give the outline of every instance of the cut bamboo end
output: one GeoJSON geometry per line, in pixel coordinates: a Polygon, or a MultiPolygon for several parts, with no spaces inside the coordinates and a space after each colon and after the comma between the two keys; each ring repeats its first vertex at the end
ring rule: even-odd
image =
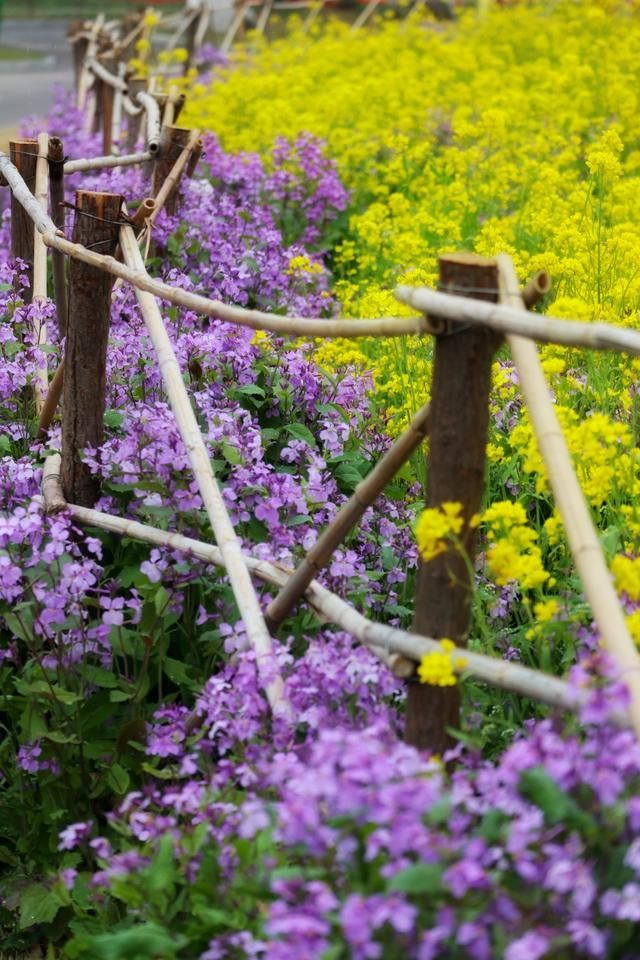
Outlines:
{"type": "Polygon", "coordinates": [[[45,461],[43,472],[42,485],[42,494],[43,496],[45,515],[54,515],[67,509],[67,503],[63,495],[60,476],[61,470],[61,455],[56,453],[48,457],[45,461]]]}
{"type": "Polygon", "coordinates": [[[550,274],[546,271],[540,271],[532,277],[527,282],[521,292],[521,297],[524,304],[527,309],[531,309],[545,296],[550,292],[552,284],[550,274]]]}

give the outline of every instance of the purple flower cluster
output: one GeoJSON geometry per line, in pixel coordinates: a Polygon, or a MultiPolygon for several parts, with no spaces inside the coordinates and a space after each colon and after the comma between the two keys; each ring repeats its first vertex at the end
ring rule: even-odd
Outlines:
{"type": "MultiPolygon", "coordinates": [[[[597,654],[573,671],[572,683],[591,692],[579,722],[528,720],[510,747],[491,761],[458,747],[454,774],[401,742],[403,685],[346,633],[318,624],[301,605],[274,652],[295,717],[271,716],[224,574],[174,552],[80,531],[67,515],[46,519],[32,497],[38,492],[44,446],[30,443],[33,420],[28,387],[42,356],[30,331],[40,317],[49,323],[52,370],[60,347],[52,304],[26,309],[20,298],[20,264],[0,263],[0,678],[2,723],[12,731],[2,754],[0,797],[2,829],[28,804],[34,832],[9,839],[36,874],[54,871],[75,916],[71,956],[92,956],[101,922],[106,936],[168,931],[202,959],[326,960],[330,957],[477,960],[562,957],[631,959],[640,955],[640,748],[631,733],[612,724],[612,711],[626,709],[626,691],[597,654]],[[131,907],[112,935],[115,900],[131,907]],[[56,861],[37,856],[56,847],[50,827],[59,832],[56,861]]],[[[389,441],[370,424],[367,377],[347,371],[330,378],[316,366],[312,348],[167,306],[163,315],[233,521],[248,553],[290,565],[297,562],[389,441]]],[[[347,196],[317,140],[304,135],[295,143],[277,142],[269,168],[256,155],[229,156],[208,136],[204,173],[185,185],[178,216],[159,218],[157,270],[172,283],[226,300],[279,311],[330,314],[334,308],[323,253],[329,225],[346,206],[347,196]]],[[[83,456],[102,481],[101,509],[208,539],[211,532],[132,291],[115,289],[108,361],[106,441],[83,456]]],[[[414,504],[382,497],[320,575],[325,583],[371,614],[395,623],[405,613],[403,587],[418,559],[410,531],[414,504]]],[[[96,155],[100,146],[62,101],[50,119],[71,155],[96,155]]],[[[150,189],[142,170],[121,170],[75,178],[75,184],[143,198],[150,189]]],[[[514,593],[496,595],[491,617],[508,616],[514,593]]],[[[137,955],[131,941],[121,955],[137,955]]]]}

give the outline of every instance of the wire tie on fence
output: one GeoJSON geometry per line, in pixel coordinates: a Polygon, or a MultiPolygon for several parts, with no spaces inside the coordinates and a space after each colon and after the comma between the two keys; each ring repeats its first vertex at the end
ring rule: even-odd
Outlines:
{"type": "Polygon", "coordinates": [[[99,222],[118,226],[122,226],[122,224],[129,224],[132,222],[130,217],[122,213],[119,219],[111,219],[97,216],[81,209],[76,205],[67,201],[61,201],[59,205],[68,209],[73,210],[76,214],[99,222]]]}
{"type": "Polygon", "coordinates": [[[447,284],[446,286],[438,285],[437,290],[439,292],[453,294],[458,294],[462,295],[472,293],[479,293],[495,295],[499,295],[502,292],[500,288],[479,287],[461,286],[447,284]]]}

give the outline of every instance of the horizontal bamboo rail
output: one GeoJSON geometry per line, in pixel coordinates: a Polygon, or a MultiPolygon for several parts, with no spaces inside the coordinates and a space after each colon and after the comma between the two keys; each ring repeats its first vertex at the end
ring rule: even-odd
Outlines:
{"type": "MultiPolygon", "coordinates": [[[[615,591],[598,536],[572,463],[563,433],[557,418],[535,344],[520,336],[507,335],[507,340],[540,450],[544,460],[558,510],[562,518],[574,562],[600,634],[602,643],[620,669],[620,679],[628,685],[631,698],[630,714],[634,731],[640,738],[640,655],[629,633],[622,608],[615,591]]],[[[503,300],[515,307],[520,303],[516,273],[510,256],[500,255],[498,259],[503,300]]]]}
{"type": "Polygon", "coordinates": [[[92,158],[86,158],[66,161],[64,165],[64,171],[65,175],[69,175],[80,172],[128,166],[150,161],[154,157],[149,150],[140,152],[118,156],[111,155],[107,156],[92,158]]]}
{"type": "Polygon", "coordinates": [[[418,309],[428,316],[447,322],[486,326],[504,334],[523,336],[544,343],[554,343],[559,345],[600,350],[619,350],[634,355],[640,355],[640,332],[630,329],[604,323],[562,319],[543,315],[529,313],[520,306],[488,303],[451,294],[447,294],[426,288],[414,288],[400,285],[394,293],[400,302],[418,309]]]}
{"type": "Polygon", "coordinates": [[[98,60],[93,57],[87,57],[85,61],[88,70],[96,76],[100,80],[108,86],[115,90],[119,90],[123,93],[127,91],[127,85],[125,81],[105,68],[98,60]]]}
{"type": "MultiPolygon", "coordinates": [[[[443,651],[439,641],[368,620],[349,604],[314,580],[307,587],[305,597],[322,620],[337,625],[376,653],[380,651],[416,662],[426,654],[443,651]]],[[[523,666],[519,663],[464,650],[465,666],[453,664],[454,671],[508,691],[529,697],[555,708],[572,711],[586,699],[586,695],[576,691],[561,679],[523,666]]],[[[45,470],[47,482],[47,497],[35,500],[49,506],[49,512],[59,512],[65,508],[81,524],[94,527],[155,546],[176,550],[207,563],[226,567],[220,548],[179,534],[164,531],[142,523],[71,504],[60,505],[55,482],[55,464],[48,464],[45,470]]],[[[242,561],[251,574],[264,582],[283,588],[293,571],[275,564],[242,554],[242,561]]],[[[613,717],[619,725],[629,726],[628,715],[619,713],[613,717]]],[[[404,673],[404,666],[398,661],[394,661],[396,669],[404,673]]]]}

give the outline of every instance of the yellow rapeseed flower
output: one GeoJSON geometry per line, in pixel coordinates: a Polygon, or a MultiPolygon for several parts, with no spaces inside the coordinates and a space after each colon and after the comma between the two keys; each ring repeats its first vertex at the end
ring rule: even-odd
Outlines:
{"type": "Polygon", "coordinates": [[[458,648],[450,639],[441,639],[440,644],[440,650],[425,654],[422,658],[417,671],[420,682],[441,687],[452,686],[457,683],[456,672],[460,672],[467,664],[466,657],[454,653],[458,648]]]}

